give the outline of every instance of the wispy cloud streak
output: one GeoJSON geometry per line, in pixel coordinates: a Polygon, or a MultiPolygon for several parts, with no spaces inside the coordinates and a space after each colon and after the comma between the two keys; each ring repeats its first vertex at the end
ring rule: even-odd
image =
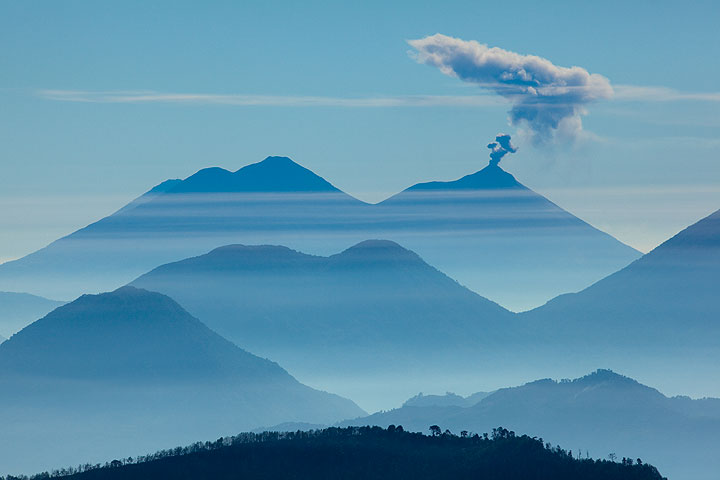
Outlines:
{"type": "Polygon", "coordinates": [[[347,107],[370,108],[405,107],[472,107],[495,106],[507,103],[500,99],[487,95],[460,96],[432,95],[357,97],[293,96],[230,94],[174,93],[167,93],[151,91],[89,91],[67,90],[41,90],[36,93],[43,98],[59,101],[97,103],[137,104],[144,103],[172,103],[206,105],[255,106],[298,107],[347,107]]]}
{"type": "Polygon", "coordinates": [[[656,86],[614,85],[615,93],[614,100],[619,101],[671,102],[672,101],[701,101],[720,102],[720,92],[682,92],[668,87],[656,86]]]}
{"type": "MultiPolygon", "coordinates": [[[[386,108],[399,107],[473,107],[506,106],[511,101],[494,95],[424,95],[353,97],[301,96],[238,94],[178,93],[151,91],[95,91],[44,89],[35,92],[37,96],[48,100],[69,102],[121,104],[145,104],[156,103],[202,105],[222,105],[246,107],[259,106],[294,107],[386,108]]],[[[720,92],[683,92],[665,87],[624,85],[614,85],[615,95],[611,100],[621,102],[627,101],[650,102],[701,101],[720,102],[720,92]]],[[[551,105],[559,105],[556,101],[551,105]]],[[[541,101],[535,105],[542,105],[541,101]]]]}

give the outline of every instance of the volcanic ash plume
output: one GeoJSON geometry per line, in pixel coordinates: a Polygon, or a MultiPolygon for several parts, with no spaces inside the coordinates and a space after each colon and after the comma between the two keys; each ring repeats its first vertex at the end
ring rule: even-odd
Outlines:
{"type": "Polygon", "coordinates": [[[586,69],[576,66],[568,68],[555,65],[547,59],[532,55],[524,55],[472,41],[437,34],[408,42],[416,51],[414,57],[418,62],[436,67],[443,73],[477,85],[509,100],[512,105],[509,115],[511,124],[528,132],[533,143],[542,144],[559,140],[572,140],[582,132],[581,117],[586,113],[585,106],[595,101],[611,98],[614,93],[609,80],[601,75],[589,73],[586,69]]]}
{"type": "Polygon", "coordinates": [[[495,137],[495,141],[486,146],[491,149],[490,156],[490,165],[496,166],[505,155],[509,153],[515,153],[518,149],[511,144],[511,135],[500,133],[495,137]]]}

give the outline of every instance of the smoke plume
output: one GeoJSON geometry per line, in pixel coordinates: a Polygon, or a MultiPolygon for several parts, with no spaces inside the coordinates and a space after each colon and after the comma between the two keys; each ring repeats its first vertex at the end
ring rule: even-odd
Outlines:
{"type": "Polygon", "coordinates": [[[613,90],[608,79],[598,74],[591,74],[583,68],[575,66],[569,68],[556,66],[548,60],[534,55],[523,55],[495,47],[491,48],[484,44],[438,34],[408,42],[416,51],[415,57],[418,62],[437,67],[443,73],[488,89],[511,101],[510,120],[512,125],[527,128],[532,139],[537,145],[563,137],[575,138],[582,130],[581,116],[586,113],[584,106],[593,101],[612,97],[613,90]]]}
{"type": "Polygon", "coordinates": [[[511,136],[508,134],[499,133],[495,138],[496,141],[489,144],[486,146],[491,150],[490,155],[490,165],[496,166],[504,156],[509,153],[515,153],[518,149],[511,144],[511,136]]]}

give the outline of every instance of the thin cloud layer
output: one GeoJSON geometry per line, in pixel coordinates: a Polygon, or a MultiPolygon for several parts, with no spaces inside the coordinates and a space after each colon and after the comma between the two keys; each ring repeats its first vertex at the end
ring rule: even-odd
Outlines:
{"type": "Polygon", "coordinates": [[[457,96],[425,95],[362,97],[286,96],[270,95],[175,93],[147,91],[90,91],[68,90],[38,90],[37,95],[48,100],[88,103],[140,104],[159,103],[172,103],[194,105],[224,105],[246,107],[260,106],[279,107],[323,107],[364,108],[423,107],[482,107],[502,105],[504,101],[490,95],[457,96]]]}
{"type": "Polygon", "coordinates": [[[575,138],[582,130],[581,116],[585,114],[585,105],[591,102],[612,97],[613,90],[608,79],[598,74],[591,74],[583,68],[575,66],[569,68],[556,66],[548,60],[534,55],[522,55],[496,47],[491,48],[476,41],[468,41],[439,34],[407,42],[417,50],[415,57],[418,62],[436,67],[445,74],[490,90],[511,102],[510,123],[521,128],[526,127],[535,143],[543,143],[560,138],[575,138]]]}

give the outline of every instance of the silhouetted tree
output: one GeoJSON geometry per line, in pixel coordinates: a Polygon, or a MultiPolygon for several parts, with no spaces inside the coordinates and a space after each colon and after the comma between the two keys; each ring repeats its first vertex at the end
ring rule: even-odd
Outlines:
{"type": "MultiPolygon", "coordinates": [[[[481,440],[478,435],[444,436],[442,441],[429,441],[424,434],[406,432],[398,426],[393,428],[367,427],[330,428],[310,431],[249,433],[162,451],[142,456],[109,462],[104,465],[86,465],[47,472],[31,477],[7,477],[1,480],[44,480],[63,477],[74,480],[154,480],[158,478],[171,478],[175,480],[235,480],[239,478],[292,478],[298,480],[314,480],[331,478],[389,480],[412,478],[416,480],[437,480],[441,478],[481,478],[485,480],[626,480],[665,480],[654,467],[625,458],[623,463],[575,459],[566,451],[557,446],[543,445],[542,441],[525,435],[519,436],[501,426],[493,430],[493,439],[481,440]]],[[[434,424],[430,430],[435,437],[440,435],[440,427],[434,424]]]]}

